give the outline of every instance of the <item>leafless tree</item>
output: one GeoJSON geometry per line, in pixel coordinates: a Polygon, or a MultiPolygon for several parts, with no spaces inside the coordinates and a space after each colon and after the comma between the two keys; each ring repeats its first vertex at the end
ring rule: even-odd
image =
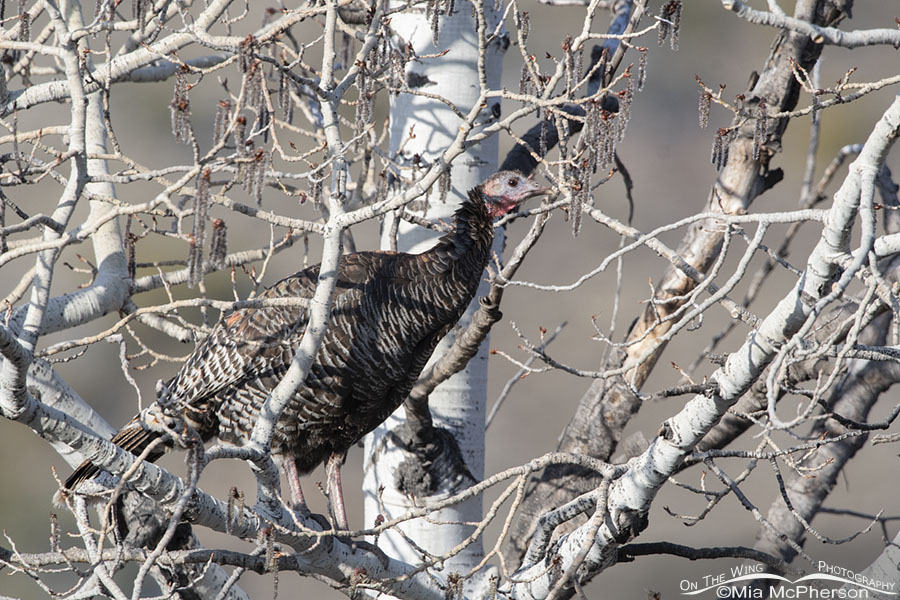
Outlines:
{"type": "MultiPolygon", "coordinates": [[[[345,595],[380,594],[404,599],[604,597],[602,587],[584,587],[627,562],[656,554],[741,566],[757,577],[740,582],[646,579],[638,594],[722,589],[765,597],[776,589],[756,568],[794,580],[803,574],[839,576],[848,593],[896,594],[900,580],[890,542],[891,515],[826,507],[828,496],[869,447],[900,440],[893,428],[900,406],[886,392],[900,376],[900,222],[888,155],[900,131],[900,99],[878,91],[896,89],[900,74],[856,72],[846,52],[870,46],[895,62],[900,33],[885,3],[864,7],[882,26],[850,31],[852,0],[798,0],[790,16],[776,2],[721,1],[731,32],[765,31],[772,46],[740,58],[750,82],[737,95],[695,71],[703,145],[682,150],[712,159],[707,198],[663,224],[641,229],[641,184],[654,173],[646,159],[629,169],[628,122],[642,120],[640,98],[664,95],[647,75],[661,55],[676,52],[685,29],[702,45],[704,27],[688,28],[694,6],[680,0],[546,1],[571,24],[571,35],[552,39],[523,2],[320,0],[264,6],[227,0],[104,0],[85,6],[70,0],[0,4],[0,145],[0,265],[6,287],[0,336],[0,406],[4,431],[31,429],[73,466],[87,458],[109,474],[32,510],[70,512],[74,520],[52,514],[41,548],[10,536],[0,547],[0,564],[36,591],[69,598],[250,598],[245,572],[262,573],[276,592],[302,577],[319,579],[345,595]],[[552,184],[556,195],[504,218],[497,226],[524,220],[527,228],[499,243],[476,303],[435,355],[402,408],[365,441],[363,528],[347,532],[290,509],[269,452],[275,422],[309,370],[326,330],[341,252],[366,245],[417,252],[431,244],[463,194],[497,168],[518,170],[552,184]],[[222,313],[299,299],[260,299],[261,287],[317,257],[323,264],[303,342],[287,375],[271,394],[247,446],[185,444],[185,465],[177,471],[146,462],[107,442],[114,430],[99,411],[110,407],[67,383],[77,370],[127,382],[114,393],[129,413],[153,397],[152,380],[166,378],[222,313]],[[555,449],[535,445],[528,461],[485,473],[486,430],[506,400],[524,393],[540,373],[563,374],[584,392],[555,449]],[[690,516],[666,508],[671,520],[707,528],[732,498],[742,509],[727,518],[756,521],[756,541],[733,535],[726,546],[660,541],[648,517],[662,490],[675,487],[697,496],[690,516]],[[582,273],[573,283],[527,269],[533,248],[551,249],[547,227],[559,222],[577,239],[618,236],[616,251],[557,257],[582,273]],[[168,151],[146,159],[135,119],[123,105],[136,88],[158,90],[171,90],[168,108],[150,93],[140,109],[172,117],[168,151]],[[806,541],[849,544],[882,533],[885,552],[866,556],[863,574],[822,561],[806,541]],[[883,103],[833,158],[819,147],[829,125],[840,131],[839,105],[859,105],[873,96],[883,103]],[[506,326],[501,310],[525,294],[544,297],[541,310],[560,327],[506,326]],[[225,482],[224,493],[207,493],[211,469],[250,463],[256,491],[225,482]],[[599,279],[605,280],[604,314],[582,304],[570,315],[558,307],[599,279]],[[516,370],[487,414],[487,366],[516,370]],[[625,438],[633,416],[668,397],[654,428],[625,438]],[[789,122],[809,132],[796,167],[783,150],[789,122]],[[810,524],[822,512],[833,512],[857,532],[845,538],[810,524]],[[658,272],[634,311],[628,285],[643,285],[647,253],[658,272]],[[498,322],[515,333],[488,355],[486,336],[498,322]],[[502,85],[504,53],[514,56],[519,89],[502,85]],[[763,193],[791,201],[777,210],[751,210],[763,193]],[[567,354],[564,345],[591,338],[600,352],[567,354]],[[666,350],[676,375],[649,380],[666,350]],[[843,73],[837,82],[822,81],[825,56],[843,73]],[[769,490],[748,485],[762,463],[769,490]],[[600,198],[624,198],[621,219],[600,198]]],[[[3,473],[4,496],[21,512],[28,481],[3,473]]],[[[4,443],[8,461],[29,462],[4,443]]]]}

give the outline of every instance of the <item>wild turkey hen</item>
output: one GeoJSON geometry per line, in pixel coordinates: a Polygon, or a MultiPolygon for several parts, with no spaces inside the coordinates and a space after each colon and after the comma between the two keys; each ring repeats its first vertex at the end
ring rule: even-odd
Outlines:
{"type": "MultiPolygon", "coordinates": [[[[328,458],[329,498],[339,526],[347,527],[340,494],[339,467],[347,450],[381,423],[402,404],[440,339],[454,326],[472,300],[490,256],[493,237],[493,219],[503,215],[528,198],[546,194],[548,190],[517,172],[498,172],[473,189],[455,214],[454,226],[432,249],[417,255],[392,252],[361,252],[341,257],[329,327],[310,372],[279,420],[271,448],[287,472],[294,501],[304,507],[298,476],[308,473],[328,458]]],[[[248,440],[267,396],[288,369],[305,329],[308,314],[302,307],[269,307],[239,310],[224,316],[163,389],[157,402],[144,410],[113,437],[113,442],[139,456],[158,437],[164,440],[149,453],[148,460],[157,460],[173,443],[163,424],[178,429],[179,415],[206,441],[214,437],[236,445],[248,440]]],[[[264,292],[263,297],[312,297],[319,273],[318,264],[282,280],[264,292]]],[[[98,472],[97,467],[86,461],[64,482],[69,491],[98,472]]]]}

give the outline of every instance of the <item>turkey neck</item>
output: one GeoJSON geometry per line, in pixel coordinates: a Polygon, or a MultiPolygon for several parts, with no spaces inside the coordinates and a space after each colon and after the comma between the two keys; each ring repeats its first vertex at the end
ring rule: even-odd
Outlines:
{"type": "Polygon", "coordinates": [[[433,248],[425,253],[427,262],[431,263],[435,271],[443,273],[453,273],[476,282],[476,287],[482,272],[486,266],[489,258],[494,235],[492,219],[488,213],[480,186],[469,190],[467,198],[456,211],[454,217],[454,224],[451,230],[443,236],[433,248]]]}

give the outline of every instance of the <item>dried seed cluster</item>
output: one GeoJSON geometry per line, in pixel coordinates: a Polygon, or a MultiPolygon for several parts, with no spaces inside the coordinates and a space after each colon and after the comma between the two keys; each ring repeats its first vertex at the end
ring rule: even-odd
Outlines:
{"type": "Polygon", "coordinates": [[[358,93],[358,97],[356,105],[355,119],[356,149],[360,149],[361,145],[367,142],[364,138],[363,133],[368,126],[374,121],[374,109],[376,93],[376,80],[367,71],[366,62],[363,62],[360,66],[356,80],[356,85],[358,93]]]}
{"type": "Polygon", "coordinates": [[[289,124],[293,121],[294,102],[291,92],[293,84],[288,75],[289,70],[285,60],[282,57],[282,65],[279,71],[278,102],[282,112],[282,116],[285,122],[289,124]]]}
{"type": "Polygon", "coordinates": [[[264,188],[266,171],[268,166],[269,156],[265,149],[260,148],[252,155],[251,159],[241,163],[238,176],[241,182],[242,188],[255,199],[258,206],[262,203],[262,193],[264,188]]]}
{"type": "Polygon", "coordinates": [[[768,119],[766,98],[762,97],[759,102],[754,113],[755,121],[753,144],[753,156],[754,160],[759,160],[761,153],[761,149],[765,144],[768,134],[768,119]]]}
{"type": "Polygon", "coordinates": [[[222,219],[218,218],[213,221],[213,233],[210,250],[210,260],[215,269],[222,269],[225,265],[227,254],[227,227],[225,223],[222,219]]]}
{"type": "Polygon", "coordinates": [[[252,35],[248,35],[240,44],[238,50],[238,62],[241,73],[245,73],[248,71],[253,60],[253,53],[259,43],[257,41],[252,35]]]}
{"type": "Polygon", "coordinates": [[[211,171],[207,168],[202,171],[198,177],[193,203],[193,210],[194,216],[192,232],[190,236],[190,246],[188,260],[188,283],[191,287],[200,281],[203,275],[202,263],[203,259],[203,249],[206,239],[209,207],[210,183],[211,171]]]}
{"type": "Polygon", "coordinates": [[[621,140],[624,130],[624,120],[617,114],[604,109],[601,101],[594,101],[589,104],[585,118],[584,134],[587,157],[587,166],[589,171],[594,171],[599,168],[603,170],[614,162],[616,143],[621,140]]]}
{"type": "Polygon", "coordinates": [[[737,127],[731,127],[729,128],[722,128],[718,129],[713,145],[711,156],[711,161],[715,166],[718,171],[727,163],[729,155],[729,149],[731,144],[737,136],[737,127]]]}
{"type": "Polygon", "coordinates": [[[150,0],[132,0],[132,12],[138,24],[138,31],[142,31],[145,28],[148,9],[150,5],[150,0]]]}
{"type": "Polygon", "coordinates": [[[426,3],[426,18],[430,23],[432,34],[433,44],[437,47],[439,40],[439,31],[440,23],[439,18],[442,14],[448,16],[452,14],[454,7],[454,0],[428,0],[426,3]]]}
{"type": "Polygon", "coordinates": [[[127,256],[129,279],[133,281],[136,276],[136,242],[138,238],[132,231],[132,215],[129,215],[126,221],[125,248],[127,256]]]}
{"type": "Polygon", "coordinates": [[[388,71],[388,86],[393,94],[395,95],[406,86],[406,67],[411,51],[411,47],[408,43],[403,51],[396,49],[392,49],[390,55],[390,65],[388,71]]]}
{"type": "Polygon", "coordinates": [[[309,174],[308,185],[308,196],[313,202],[316,207],[321,206],[322,194],[324,175],[317,172],[316,169],[319,165],[314,162],[310,164],[311,170],[309,174]]]}
{"type": "Polygon", "coordinates": [[[25,0],[20,0],[18,4],[18,11],[19,27],[16,40],[24,42],[30,41],[31,37],[30,27],[31,25],[30,16],[29,12],[25,9],[25,0]]]}
{"type": "Polygon", "coordinates": [[[701,88],[699,96],[699,124],[701,128],[705,128],[708,126],[710,109],[712,97],[712,95],[707,91],[701,88]]]}
{"type": "Polygon", "coordinates": [[[176,72],[173,101],[170,104],[172,131],[176,141],[180,143],[190,143],[192,137],[190,127],[190,106],[187,92],[189,88],[186,77],[187,73],[187,68],[181,68],[176,72]]]}
{"type": "Polygon", "coordinates": [[[642,91],[646,82],[647,74],[647,64],[648,48],[642,46],[636,48],[640,53],[640,57],[637,81],[637,90],[642,91]]]}
{"type": "Polygon", "coordinates": [[[232,103],[228,100],[223,100],[218,103],[217,110],[214,121],[214,128],[213,145],[218,145],[223,139],[232,121],[232,103]]]}
{"type": "Polygon", "coordinates": [[[448,167],[440,176],[437,182],[438,202],[442,204],[446,204],[451,187],[451,171],[452,167],[448,167]]]}
{"type": "MultiPolygon", "coordinates": [[[[247,156],[247,151],[246,149],[248,142],[246,138],[246,118],[242,115],[238,115],[234,121],[234,140],[238,156],[243,158],[247,156]]],[[[248,143],[252,145],[252,141],[248,143]]]]}
{"type": "Polygon", "coordinates": [[[668,38],[670,42],[670,46],[672,50],[677,50],[680,30],[680,21],[683,7],[682,0],[669,0],[661,9],[658,31],[658,45],[663,45],[668,38]]]}
{"type": "Polygon", "coordinates": [[[562,44],[562,48],[564,53],[566,84],[566,94],[570,95],[574,92],[577,85],[581,78],[581,73],[583,66],[583,43],[577,49],[572,47],[573,40],[571,35],[567,35],[562,44]]]}

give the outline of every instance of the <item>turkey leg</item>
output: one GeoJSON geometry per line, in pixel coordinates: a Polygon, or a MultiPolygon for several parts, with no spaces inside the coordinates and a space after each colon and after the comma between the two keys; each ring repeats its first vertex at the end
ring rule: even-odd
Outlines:
{"type": "Polygon", "coordinates": [[[345,509],[342,491],[340,470],[346,458],[346,453],[332,453],[326,464],[326,488],[329,505],[329,510],[334,528],[338,530],[349,530],[348,522],[345,509]]]}
{"type": "Polygon", "coordinates": [[[307,505],[301,488],[297,466],[295,458],[290,455],[286,455],[283,460],[283,465],[287,478],[294,510],[302,514],[309,514],[309,510],[307,505]]]}

